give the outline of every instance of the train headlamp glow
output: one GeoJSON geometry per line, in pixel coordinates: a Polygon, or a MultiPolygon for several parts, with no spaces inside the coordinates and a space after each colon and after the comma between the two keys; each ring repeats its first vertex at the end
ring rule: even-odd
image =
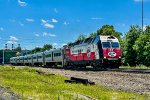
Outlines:
{"type": "Polygon", "coordinates": [[[121,56],[118,57],[121,58],[121,56]]]}
{"type": "Polygon", "coordinates": [[[103,58],[106,59],[106,57],[103,58]]]}

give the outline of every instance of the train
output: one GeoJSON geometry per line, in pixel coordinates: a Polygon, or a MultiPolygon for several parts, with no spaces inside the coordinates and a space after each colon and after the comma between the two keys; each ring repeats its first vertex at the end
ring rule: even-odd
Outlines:
{"type": "Polygon", "coordinates": [[[23,56],[14,57],[10,58],[10,64],[15,65],[19,65],[36,66],[55,67],[56,67],[59,65],[63,66],[65,68],[72,67],[70,68],[75,68],[79,67],[82,68],[86,68],[87,66],[91,66],[94,68],[103,68],[101,69],[110,68],[119,68],[119,67],[121,64],[121,48],[119,42],[119,40],[114,36],[110,36],[96,35],[98,36],[86,38],[85,40],[82,40],[74,42],[72,45],[68,45],[61,47],[63,48],[52,49],[47,51],[35,53],[36,54],[30,54],[23,56]]]}

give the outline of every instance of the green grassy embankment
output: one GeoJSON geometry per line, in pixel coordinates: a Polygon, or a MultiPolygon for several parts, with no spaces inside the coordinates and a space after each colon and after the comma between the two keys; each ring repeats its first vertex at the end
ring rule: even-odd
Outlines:
{"type": "Polygon", "coordinates": [[[20,95],[22,99],[27,100],[25,99],[40,100],[83,100],[87,97],[96,98],[94,99],[101,100],[130,100],[128,99],[137,100],[145,100],[146,95],[141,95],[134,93],[125,92],[114,90],[108,89],[102,86],[97,85],[89,86],[90,85],[74,84],[64,83],[64,80],[69,78],[57,75],[54,75],[50,73],[45,74],[42,75],[37,73],[35,69],[30,68],[26,67],[24,68],[12,67],[8,67],[0,66],[0,85],[1,85],[11,90],[20,95]]]}

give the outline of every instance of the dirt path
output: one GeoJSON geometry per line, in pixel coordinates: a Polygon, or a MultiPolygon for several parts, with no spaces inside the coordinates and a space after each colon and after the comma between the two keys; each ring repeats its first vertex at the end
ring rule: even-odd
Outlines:
{"type": "Polygon", "coordinates": [[[1,86],[0,87],[0,100],[21,100],[20,97],[7,89],[1,86]]]}

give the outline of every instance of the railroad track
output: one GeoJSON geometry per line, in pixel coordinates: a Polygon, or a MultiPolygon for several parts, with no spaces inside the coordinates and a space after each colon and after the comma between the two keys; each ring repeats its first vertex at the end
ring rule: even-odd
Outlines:
{"type": "MultiPolygon", "coordinates": [[[[114,72],[112,71],[117,72],[121,72],[132,73],[136,73],[139,74],[137,73],[144,74],[150,74],[150,69],[142,69],[130,68],[126,68],[112,69],[94,69],[88,66],[86,69],[82,68],[72,68],[74,69],[70,68],[64,68],[61,66],[57,67],[45,67],[47,68],[60,69],[68,70],[72,70],[73,72],[73,70],[78,71],[96,71],[94,72],[103,71],[110,71],[114,72]]],[[[12,66],[10,65],[9,65],[7,66],[12,66]]]]}
{"type": "MultiPolygon", "coordinates": [[[[90,67],[85,68],[87,69],[81,68],[72,68],[74,69],[68,68],[58,67],[55,69],[62,69],[69,70],[82,71],[96,71],[94,72],[99,71],[110,71],[114,72],[112,71],[117,72],[124,72],[131,73],[135,73],[139,74],[137,73],[144,74],[150,74],[150,69],[137,69],[133,68],[135,69],[131,68],[126,68],[112,69],[94,69],[90,67]]],[[[53,68],[54,68],[54,67],[53,66],[53,68]]]]}
{"type": "Polygon", "coordinates": [[[137,69],[125,68],[121,68],[119,69],[107,69],[107,71],[111,71],[122,72],[135,73],[148,74],[150,74],[150,69],[137,69]]]}

